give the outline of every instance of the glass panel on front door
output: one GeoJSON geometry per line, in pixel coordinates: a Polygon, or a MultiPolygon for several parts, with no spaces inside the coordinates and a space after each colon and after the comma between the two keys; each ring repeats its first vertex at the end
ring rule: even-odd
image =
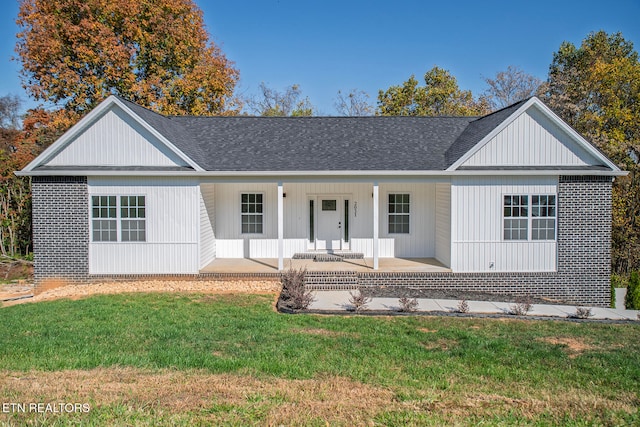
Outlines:
{"type": "Polygon", "coordinates": [[[337,201],[335,200],[322,200],[322,210],[325,211],[336,211],[337,209],[337,201]]]}

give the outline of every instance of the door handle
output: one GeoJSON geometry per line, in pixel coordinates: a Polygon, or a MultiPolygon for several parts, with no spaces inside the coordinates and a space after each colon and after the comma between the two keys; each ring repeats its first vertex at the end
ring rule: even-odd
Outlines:
{"type": "Polygon", "coordinates": [[[341,222],[339,222],[338,225],[338,229],[341,229],[341,222]]]}

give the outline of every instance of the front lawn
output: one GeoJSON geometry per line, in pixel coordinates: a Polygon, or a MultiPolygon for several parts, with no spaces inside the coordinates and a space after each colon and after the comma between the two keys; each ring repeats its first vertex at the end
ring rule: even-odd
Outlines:
{"type": "Polygon", "coordinates": [[[3,403],[89,403],[90,412],[58,413],[0,412],[0,423],[79,423],[90,425],[307,424],[441,425],[445,424],[484,425],[640,425],[640,324],[613,324],[433,317],[394,317],[287,315],[274,312],[272,295],[120,294],[0,308],[0,395],[3,403]]]}

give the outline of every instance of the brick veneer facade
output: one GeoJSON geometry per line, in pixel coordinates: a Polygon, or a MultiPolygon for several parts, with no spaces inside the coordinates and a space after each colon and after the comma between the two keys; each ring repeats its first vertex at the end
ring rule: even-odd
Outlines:
{"type": "Polygon", "coordinates": [[[36,285],[40,285],[46,280],[59,280],[67,282],[78,282],[86,280],[88,276],[88,256],[89,230],[87,177],[39,177],[32,178],[32,215],[33,237],[35,267],[34,280],[36,285]]]}
{"type": "Polygon", "coordinates": [[[452,289],[544,297],[574,303],[608,307],[610,300],[609,282],[610,278],[611,213],[612,204],[611,199],[612,177],[586,176],[561,176],[558,183],[557,272],[525,273],[420,273],[416,272],[394,273],[360,273],[346,272],[325,272],[309,275],[306,285],[315,289],[335,289],[358,286],[407,286],[436,289],[452,289]],[[339,284],[342,276],[347,286],[339,284]]]}
{"type": "MultiPolygon", "coordinates": [[[[561,176],[558,183],[557,272],[527,273],[423,273],[416,272],[382,273],[328,272],[308,272],[307,286],[316,289],[352,289],[359,286],[408,286],[437,289],[453,289],[545,297],[580,304],[608,306],[610,297],[609,289],[611,224],[611,177],[585,176],[561,176]]],[[[101,278],[97,276],[90,278],[88,272],[89,219],[88,214],[88,193],[86,177],[34,177],[32,182],[35,279],[37,284],[46,279],[60,279],[75,282],[101,278]]]]}

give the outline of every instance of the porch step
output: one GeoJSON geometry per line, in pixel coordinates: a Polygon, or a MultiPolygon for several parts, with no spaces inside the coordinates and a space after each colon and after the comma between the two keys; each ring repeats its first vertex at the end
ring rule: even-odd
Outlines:
{"type": "Polygon", "coordinates": [[[295,253],[291,259],[312,259],[316,262],[340,262],[346,259],[364,259],[364,254],[360,253],[341,251],[334,252],[313,252],[295,253]]]}
{"type": "Polygon", "coordinates": [[[357,272],[349,271],[340,272],[322,271],[307,271],[305,277],[305,285],[308,289],[319,290],[342,290],[357,289],[359,282],[357,272]]]}
{"type": "Polygon", "coordinates": [[[341,262],[343,261],[343,257],[338,255],[330,254],[318,254],[313,258],[314,262],[341,262]]]}

